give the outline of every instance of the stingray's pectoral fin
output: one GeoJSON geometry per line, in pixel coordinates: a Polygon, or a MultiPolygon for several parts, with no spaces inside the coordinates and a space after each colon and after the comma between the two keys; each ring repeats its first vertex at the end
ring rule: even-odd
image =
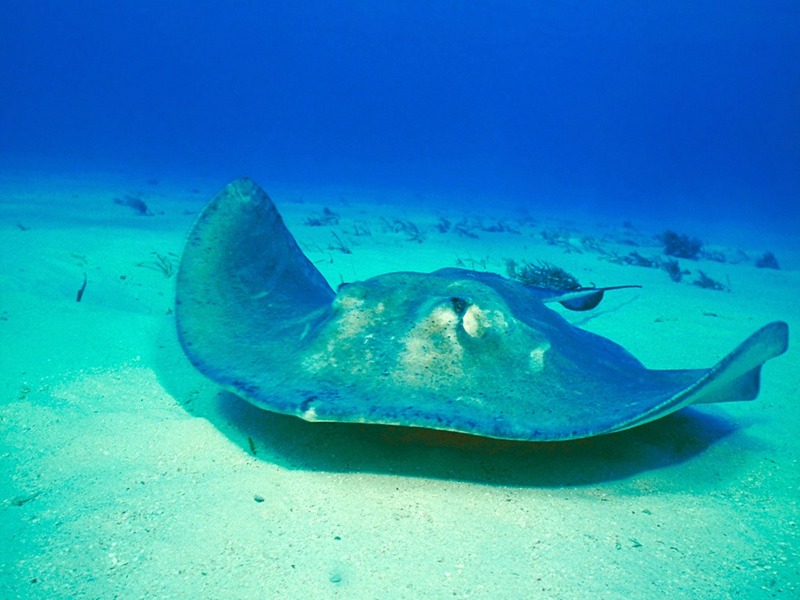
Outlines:
{"type": "Polygon", "coordinates": [[[760,377],[762,364],[736,377],[717,380],[694,399],[693,404],[754,400],[757,396],[760,388],[760,377]]]}
{"type": "Polygon", "coordinates": [[[671,380],[672,384],[684,388],[663,402],[615,430],[622,430],[649,422],[694,404],[754,400],[759,392],[761,368],[766,361],[785,352],[788,346],[788,325],[784,322],[773,322],[763,327],[753,334],[711,369],[655,371],[665,382],[671,380]]]}
{"type": "Polygon", "coordinates": [[[188,357],[200,370],[219,382],[243,381],[263,367],[261,357],[279,347],[285,356],[292,356],[292,345],[299,342],[317,315],[322,315],[335,295],[322,275],[301,251],[267,194],[250,179],[237,179],[225,187],[203,210],[192,228],[183,253],[177,277],[176,292],[176,322],[180,340],[188,357]]]}
{"type": "Polygon", "coordinates": [[[788,325],[784,322],[774,322],[765,326],[753,334],[710,370],[698,383],[693,394],[694,398],[691,403],[709,403],[754,400],[759,392],[761,368],[766,361],[785,352],[788,346],[788,325]]]}

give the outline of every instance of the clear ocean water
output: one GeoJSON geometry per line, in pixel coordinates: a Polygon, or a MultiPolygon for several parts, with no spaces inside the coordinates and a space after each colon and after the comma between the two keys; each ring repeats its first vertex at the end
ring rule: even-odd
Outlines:
{"type": "Polygon", "coordinates": [[[573,331],[580,328],[618,343],[651,370],[696,370],[729,361],[700,381],[728,382],[703,399],[751,398],[758,384],[754,365],[800,329],[800,2],[793,0],[604,1],[230,0],[0,0],[0,599],[122,598],[643,599],[800,598],[800,372],[796,339],[764,366],[757,400],[695,405],[624,431],[565,440],[561,430],[599,433],[585,424],[665,396],[630,383],[617,407],[611,365],[640,377],[622,351],[604,354],[573,331]],[[492,346],[515,315],[544,309],[531,294],[504,304],[477,287],[392,286],[369,313],[355,294],[371,285],[343,287],[330,322],[322,278],[333,288],[397,271],[431,272],[445,266],[492,272],[512,278],[537,268],[576,285],[614,287],[595,311],[573,312],[552,304],[566,322],[492,346]],[[350,416],[367,421],[391,400],[414,416],[413,389],[454,379],[453,392],[423,420],[398,419],[400,425],[306,422],[338,402],[361,402],[350,416]],[[252,177],[272,196],[289,233],[272,217],[246,219],[236,193],[226,209],[199,212],[224,185],[240,175],[252,177]],[[557,442],[491,440],[492,426],[534,397],[543,402],[514,422],[535,431],[550,416],[557,442]],[[291,334],[304,305],[320,323],[345,323],[310,350],[314,327],[291,334]],[[476,405],[462,434],[417,428],[448,421],[464,396],[476,405]],[[274,386],[276,403],[250,404],[232,392],[261,401],[255,381],[274,386]],[[731,359],[723,358],[762,326],[778,322],[731,359]],[[270,264],[288,291],[277,313],[270,264]],[[273,413],[286,390],[303,409],[273,413]],[[397,384],[354,395],[390,374],[397,384]],[[394,302],[409,311],[390,321],[394,302]],[[563,347],[577,359],[558,362],[563,347]]]}
{"type": "Polygon", "coordinates": [[[525,206],[574,206],[599,213],[640,213],[658,218],[687,214],[708,220],[716,215],[762,221],[784,229],[796,223],[800,190],[800,41],[800,5],[794,1],[696,2],[689,3],[497,1],[493,2],[307,1],[76,1],[41,0],[36,2],[5,2],[0,21],[0,66],[4,80],[0,114],[0,153],[6,169],[21,166],[67,170],[124,169],[165,177],[177,173],[218,177],[221,184],[236,175],[250,175],[265,183],[331,187],[399,189],[413,192],[421,203],[438,192],[525,206]]]}

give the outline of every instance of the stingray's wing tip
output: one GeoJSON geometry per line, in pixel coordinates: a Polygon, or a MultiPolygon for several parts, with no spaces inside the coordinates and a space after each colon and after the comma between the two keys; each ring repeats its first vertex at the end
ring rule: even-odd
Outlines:
{"type": "Polygon", "coordinates": [[[788,323],[781,321],[777,321],[765,325],[750,336],[712,368],[707,373],[695,387],[691,404],[754,400],[760,391],[760,375],[762,366],[769,360],[783,354],[788,348],[788,323]]]}

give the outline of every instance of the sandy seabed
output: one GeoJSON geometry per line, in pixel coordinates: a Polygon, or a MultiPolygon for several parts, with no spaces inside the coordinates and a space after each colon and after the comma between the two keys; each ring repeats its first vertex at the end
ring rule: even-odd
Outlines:
{"type": "MultiPolygon", "coordinates": [[[[710,598],[800,598],[800,402],[800,366],[796,345],[763,368],[761,396],[753,402],[701,406],[623,433],[568,443],[522,444],[380,426],[313,424],[261,411],[208,382],[189,365],[176,341],[173,321],[174,273],[186,233],[201,207],[225,182],[187,183],[93,174],[50,177],[22,174],[0,179],[0,464],[0,598],[710,598]],[[153,215],[142,216],[113,198],[143,198],[153,215]]],[[[455,265],[505,273],[505,259],[549,261],[596,285],[642,284],[642,290],[611,293],[594,312],[564,314],[574,324],[622,344],[650,368],[698,368],[710,366],[756,329],[772,320],[788,321],[792,333],[800,331],[800,248],[741,233],[723,240],[711,231],[704,241],[725,260],[680,261],[691,273],[675,284],[663,270],[616,264],[633,251],[647,257],[662,253],[655,235],[672,224],[617,223],[571,215],[501,214],[490,203],[462,213],[455,201],[425,210],[387,192],[379,204],[371,197],[275,190],[262,180],[302,248],[333,285],[396,270],[426,271],[455,265]],[[755,268],[752,259],[767,249],[778,255],[781,270],[755,268]],[[700,269],[730,289],[718,291],[690,285],[700,269]],[[340,216],[338,222],[311,227],[307,220],[323,218],[325,206],[340,216]]]]}

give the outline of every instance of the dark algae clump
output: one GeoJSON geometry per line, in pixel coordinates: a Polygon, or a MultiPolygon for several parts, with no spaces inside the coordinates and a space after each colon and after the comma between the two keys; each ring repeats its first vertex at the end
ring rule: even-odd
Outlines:
{"type": "Polygon", "coordinates": [[[697,259],[703,245],[702,241],[696,238],[692,238],[684,234],[680,234],[670,230],[665,230],[659,237],[664,247],[664,253],[669,256],[673,256],[678,258],[697,259]]]}
{"type": "Polygon", "coordinates": [[[132,209],[138,216],[153,216],[152,212],[144,201],[140,198],[128,195],[126,195],[122,198],[114,198],[114,203],[121,206],[125,206],[132,209]]]}
{"type": "Polygon", "coordinates": [[[767,251],[756,260],[756,267],[758,268],[781,269],[775,256],[771,251],[767,251]]]}

